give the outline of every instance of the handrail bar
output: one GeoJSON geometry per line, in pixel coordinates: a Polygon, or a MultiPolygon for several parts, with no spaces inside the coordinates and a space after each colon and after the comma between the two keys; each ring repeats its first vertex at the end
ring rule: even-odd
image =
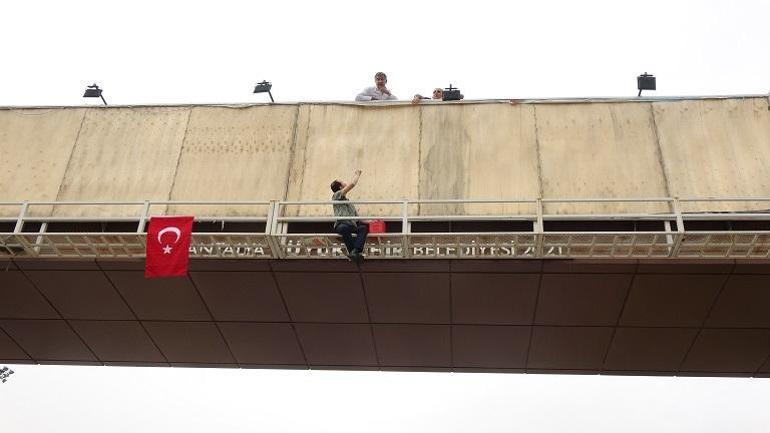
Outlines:
{"type": "Polygon", "coordinates": [[[683,198],[679,198],[679,202],[707,202],[724,201],[729,202],[752,201],[770,201],[770,197],[722,197],[724,198],[716,197],[687,197],[683,198]]]}
{"type": "Polygon", "coordinates": [[[675,198],[663,197],[658,198],[579,198],[557,199],[550,198],[550,199],[543,198],[542,203],[593,203],[616,202],[621,202],[619,203],[627,202],[631,203],[636,202],[672,202],[675,198]]]}
{"type": "MultiPolygon", "coordinates": [[[[394,204],[392,205],[403,204],[403,200],[396,201],[386,200],[326,200],[322,201],[281,201],[275,202],[280,206],[294,206],[311,205],[315,206],[319,205],[342,204],[394,204]]],[[[413,203],[410,200],[409,203],[413,203]]]]}
{"type": "MultiPolygon", "coordinates": [[[[28,232],[16,233],[16,235],[31,236],[51,235],[56,236],[137,236],[146,237],[148,233],[132,231],[127,232],[123,231],[119,232],[81,232],[28,232]]],[[[260,231],[258,232],[214,232],[194,231],[190,234],[201,236],[201,235],[222,236],[267,236],[271,234],[260,231]]],[[[314,236],[319,234],[307,233],[303,235],[310,235],[314,236]]]]}
{"type": "Polygon", "coordinates": [[[433,221],[439,222],[444,221],[499,221],[503,222],[516,221],[524,221],[533,222],[537,219],[537,215],[531,214],[525,214],[523,215],[441,215],[428,215],[412,216],[408,217],[408,221],[416,221],[420,222],[433,221]]]}
{"type": "Polygon", "coordinates": [[[735,221],[758,220],[762,220],[762,221],[770,219],[770,213],[727,213],[691,214],[683,213],[682,215],[685,221],[735,221]],[[726,215],[730,218],[725,218],[726,215]]]}
{"type": "MultiPolygon", "coordinates": [[[[141,218],[138,216],[134,217],[106,217],[102,218],[98,217],[25,217],[24,222],[98,222],[102,223],[121,222],[140,222],[141,218]]],[[[202,217],[194,216],[194,222],[266,222],[268,217],[202,217]]]]}
{"type": "Polygon", "coordinates": [[[371,220],[376,219],[388,221],[401,221],[402,217],[390,216],[385,217],[375,216],[299,216],[287,216],[285,217],[276,217],[276,222],[288,222],[292,221],[297,222],[334,222],[338,220],[371,220]]]}
{"type": "Polygon", "coordinates": [[[543,215],[543,219],[546,221],[583,221],[588,220],[595,221],[618,220],[624,220],[628,221],[639,220],[662,221],[672,221],[676,219],[676,214],[624,214],[620,213],[618,214],[573,214],[543,215]]]}
{"type": "Polygon", "coordinates": [[[512,200],[504,199],[418,199],[414,200],[407,200],[408,203],[421,204],[452,204],[456,203],[469,204],[483,204],[487,203],[496,204],[536,204],[537,200],[535,199],[510,199],[512,200]]]}
{"type": "MultiPolygon", "coordinates": [[[[29,201],[28,205],[39,205],[52,206],[61,205],[65,206],[82,205],[91,206],[89,205],[100,206],[112,205],[117,206],[137,206],[144,205],[146,201],[29,201]]],[[[213,206],[220,205],[262,205],[269,206],[272,202],[263,200],[257,201],[153,201],[147,201],[152,205],[209,205],[213,206]]],[[[12,204],[20,205],[22,202],[12,204]]]]}

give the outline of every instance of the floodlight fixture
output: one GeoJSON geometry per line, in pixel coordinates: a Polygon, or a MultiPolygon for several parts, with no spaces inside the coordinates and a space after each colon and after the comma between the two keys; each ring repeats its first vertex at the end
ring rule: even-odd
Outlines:
{"type": "Polygon", "coordinates": [[[452,86],[451,82],[449,87],[444,89],[442,99],[444,101],[448,101],[461,100],[465,97],[459,92],[461,91],[457,88],[452,86]]]}
{"type": "Polygon", "coordinates": [[[87,86],[87,87],[83,96],[85,98],[101,98],[105,106],[108,105],[105,99],[102,94],[103,90],[104,89],[100,89],[98,85],[94,83],[94,84],[87,86]]]}
{"type": "Polygon", "coordinates": [[[638,91],[639,89],[638,97],[641,96],[642,90],[656,90],[656,77],[653,75],[646,72],[645,73],[637,77],[638,91]]]}
{"type": "Polygon", "coordinates": [[[272,103],[274,100],[271,93],[272,84],[271,83],[266,81],[267,80],[263,80],[262,82],[257,83],[254,89],[253,93],[268,93],[268,94],[272,103]]]}

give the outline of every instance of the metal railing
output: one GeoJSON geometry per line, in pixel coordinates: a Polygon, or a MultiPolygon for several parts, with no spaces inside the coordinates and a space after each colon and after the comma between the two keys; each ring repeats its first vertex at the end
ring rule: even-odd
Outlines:
{"type": "Polygon", "coordinates": [[[137,258],[145,255],[146,225],[151,216],[194,209],[197,213],[210,208],[211,215],[196,215],[190,251],[191,256],[200,258],[281,259],[324,259],[345,257],[345,250],[340,238],[331,228],[335,220],[331,206],[336,203],[356,204],[362,216],[341,218],[355,220],[381,219],[390,226],[388,232],[369,234],[366,253],[368,259],[397,259],[626,258],[769,258],[770,251],[770,198],[742,197],[718,198],[663,198],[600,199],[450,200],[331,201],[242,201],[236,202],[186,201],[97,202],[0,202],[0,211],[10,216],[9,208],[19,210],[16,215],[0,218],[0,256],[67,258],[137,258]],[[702,225],[716,223],[717,228],[702,225]]]}

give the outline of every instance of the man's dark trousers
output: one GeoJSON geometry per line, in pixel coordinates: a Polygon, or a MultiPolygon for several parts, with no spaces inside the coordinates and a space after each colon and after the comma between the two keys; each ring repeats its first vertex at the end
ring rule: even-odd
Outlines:
{"type": "Polygon", "coordinates": [[[360,223],[356,225],[352,225],[343,223],[338,225],[335,229],[336,232],[341,235],[350,255],[351,253],[352,255],[353,249],[357,249],[359,252],[363,252],[368,232],[368,224],[360,223]],[[352,234],[354,233],[357,235],[354,242],[352,234]]]}

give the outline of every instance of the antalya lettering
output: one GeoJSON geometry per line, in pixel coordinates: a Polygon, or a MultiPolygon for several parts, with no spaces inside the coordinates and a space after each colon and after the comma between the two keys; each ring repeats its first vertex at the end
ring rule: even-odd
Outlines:
{"type": "MultiPolygon", "coordinates": [[[[466,246],[427,245],[413,246],[408,249],[409,255],[404,254],[403,246],[386,244],[386,245],[371,245],[367,246],[365,253],[368,258],[400,258],[411,257],[418,258],[423,257],[442,258],[465,257],[496,257],[505,258],[520,257],[524,258],[534,257],[536,252],[533,246],[523,246],[511,244],[484,246],[478,245],[466,246]]],[[[189,251],[191,257],[260,258],[270,258],[274,256],[270,247],[262,244],[231,244],[224,242],[209,244],[191,244],[189,251]]],[[[334,243],[330,246],[311,246],[303,245],[301,241],[290,240],[282,249],[285,257],[330,258],[345,258],[345,251],[343,245],[334,243]]],[[[565,255],[561,246],[552,246],[544,249],[543,255],[555,257],[565,255]]]]}
{"type": "Polygon", "coordinates": [[[254,244],[255,245],[240,244],[216,243],[214,244],[195,244],[190,246],[189,253],[191,257],[204,257],[208,256],[225,257],[271,257],[269,249],[262,245],[254,244]]]}

